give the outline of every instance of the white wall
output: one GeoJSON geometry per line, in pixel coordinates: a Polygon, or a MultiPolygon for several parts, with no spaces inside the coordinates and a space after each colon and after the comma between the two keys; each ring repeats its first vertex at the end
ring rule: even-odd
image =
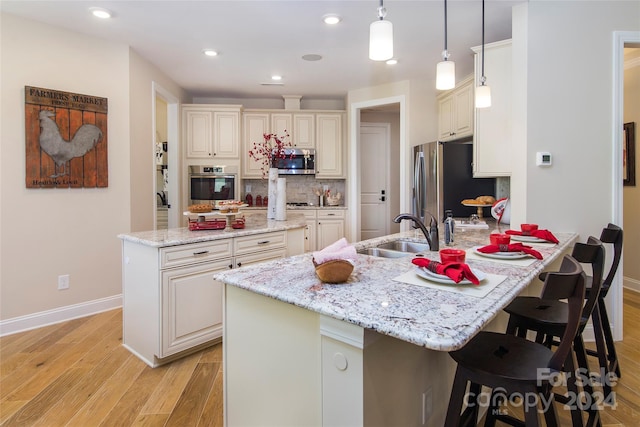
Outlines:
{"type": "Polygon", "coordinates": [[[2,13],[1,18],[2,115],[1,144],[1,202],[2,257],[0,261],[1,320],[117,295],[121,294],[120,243],[115,235],[129,229],[129,84],[129,51],[127,46],[105,42],[2,13]],[[57,189],[26,189],[25,184],[25,142],[24,89],[27,85],[98,96],[108,98],[108,160],[109,188],[57,189]],[[70,290],[57,291],[57,276],[70,273],[70,290]]]}
{"type": "Polygon", "coordinates": [[[515,119],[525,126],[526,159],[514,159],[525,171],[526,188],[521,187],[522,181],[513,186],[516,179],[512,179],[515,222],[535,222],[556,230],[577,231],[583,240],[589,235],[599,235],[602,228],[613,219],[613,128],[612,118],[613,102],[613,30],[640,30],[640,3],[621,1],[531,1],[515,8],[524,8],[527,12],[517,18],[514,12],[514,53],[523,43],[526,47],[526,85],[518,95],[526,98],[525,116],[515,119]],[[536,151],[550,151],[553,155],[553,166],[545,169],[535,166],[536,151]],[[518,210],[518,203],[525,203],[526,209],[518,210]],[[517,27],[526,28],[524,32],[515,31],[517,27]],[[526,36],[526,41],[519,39],[526,36]]]}
{"type": "Polygon", "coordinates": [[[165,87],[172,89],[176,86],[155,69],[142,61],[126,45],[109,42],[6,14],[0,14],[1,67],[0,190],[0,318],[1,334],[19,328],[37,326],[37,322],[54,320],[120,305],[121,288],[121,246],[117,234],[131,231],[133,222],[142,223],[153,218],[154,202],[136,211],[132,206],[132,199],[139,191],[152,201],[153,159],[151,113],[151,81],[160,79],[165,87]],[[57,189],[26,189],[25,184],[25,144],[24,89],[28,85],[108,98],[108,160],[109,184],[107,188],[57,189]],[[70,289],[57,291],[57,277],[63,274],[70,274],[70,289]],[[132,174],[149,165],[145,179],[132,174]]]}

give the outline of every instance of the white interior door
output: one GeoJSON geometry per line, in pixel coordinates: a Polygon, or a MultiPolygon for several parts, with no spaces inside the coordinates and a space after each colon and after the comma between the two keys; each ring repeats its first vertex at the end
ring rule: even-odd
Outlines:
{"type": "Polygon", "coordinates": [[[360,181],[361,227],[361,239],[364,240],[389,234],[389,224],[390,226],[388,195],[389,181],[389,157],[390,135],[390,125],[383,123],[361,123],[360,130],[360,168],[361,172],[360,181]]]}

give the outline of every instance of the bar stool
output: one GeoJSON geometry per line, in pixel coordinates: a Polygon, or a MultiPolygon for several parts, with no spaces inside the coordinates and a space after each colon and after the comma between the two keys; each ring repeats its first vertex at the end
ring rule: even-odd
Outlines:
{"type": "MultiPolygon", "coordinates": [[[[461,349],[449,353],[458,364],[451,394],[445,423],[445,427],[451,427],[465,425],[476,425],[481,401],[481,386],[490,387],[493,391],[502,390],[509,395],[517,393],[524,397],[523,402],[526,427],[539,427],[537,406],[540,401],[549,403],[543,408],[547,427],[558,426],[557,414],[553,405],[552,384],[556,373],[560,372],[565,361],[571,357],[571,346],[579,327],[585,292],[585,275],[581,265],[570,255],[564,256],[559,272],[548,273],[545,279],[545,287],[553,288],[556,296],[568,300],[568,318],[560,343],[555,352],[541,344],[513,335],[482,331],[473,338],[461,349]],[[464,401],[468,401],[467,406],[462,412],[464,401]],[[471,384],[466,394],[467,383],[471,384]]],[[[513,425],[523,425],[520,420],[500,418],[508,422],[518,421],[513,425]]]]}
{"type": "MultiPolygon", "coordinates": [[[[607,375],[614,372],[619,379],[621,377],[621,373],[607,311],[605,302],[605,298],[616,274],[621,258],[623,246],[623,232],[621,228],[616,225],[609,223],[607,227],[603,229],[600,238],[603,243],[613,244],[613,259],[609,270],[602,284],[600,291],[598,295],[597,304],[592,313],[592,322],[594,329],[594,333],[596,346],[596,350],[586,349],[588,355],[597,357],[601,371],[601,375],[607,375]]],[[[607,378],[600,378],[603,385],[603,392],[605,396],[605,402],[610,401],[611,391],[611,386],[607,378]]],[[[587,276],[587,281],[586,298],[589,298],[592,291],[591,278],[587,276]]]]}
{"type": "MultiPolygon", "coordinates": [[[[590,296],[584,301],[578,330],[573,340],[573,354],[567,358],[563,371],[567,373],[567,386],[569,397],[554,393],[555,400],[564,403],[573,403],[571,410],[573,427],[583,427],[582,411],[586,412],[588,416],[587,425],[601,425],[598,409],[594,402],[599,402],[593,392],[593,388],[589,380],[589,369],[583,337],[583,331],[596,306],[602,282],[604,267],[604,247],[600,240],[594,237],[589,237],[587,243],[576,243],[572,252],[574,259],[583,264],[590,264],[592,273],[590,296]],[[579,388],[581,384],[586,396],[584,402],[576,398],[581,395],[579,388]],[[572,356],[576,355],[577,367],[572,356]]],[[[517,297],[504,309],[510,316],[506,332],[526,339],[527,331],[536,331],[535,341],[551,348],[552,345],[559,345],[557,338],[562,336],[567,325],[568,311],[569,307],[556,292],[554,288],[545,283],[541,297],[517,297]]],[[[544,274],[540,276],[545,278],[550,274],[544,274]]]]}

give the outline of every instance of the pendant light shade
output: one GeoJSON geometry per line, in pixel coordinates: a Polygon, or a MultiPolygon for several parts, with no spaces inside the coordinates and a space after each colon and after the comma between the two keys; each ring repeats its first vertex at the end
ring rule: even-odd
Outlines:
{"type": "Polygon", "coordinates": [[[485,2],[486,1],[482,0],[482,43],[481,62],[482,74],[480,80],[480,85],[476,87],[475,94],[475,108],[485,108],[491,106],[491,95],[489,86],[485,85],[486,79],[484,72],[484,64],[485,54],[484,50],[485,46],[484,36],[485,16],[485,2]]]}
{"type": "Polygon", "coordinates": [[[491,96],[490,87],[483,84],[476,87],[475,94],[475,104],[476,108],[485,108],[491,106],[491,96]]]}
{"type": "Polygon", "coordinates": [[[447,60],[443,60],[437,64],[436,81],[436,89],[441,90],[447,90],[455,88],[455,62],[447,60]]]}
{"type": "Polygon", "coordinates": [[[455,63],[448,60],[449,56],[447,48],[447,0],[444,0],[444,49],[442,53],[443,60],[437,64],[436,75],[436,89],[441,90],[447,90],[455,88],[455,63]]]}
{"type": "Polygon", "coordinates": [[[386,10],[383,5],[383,1],[381,0],[378,10],[378,20],[371,23],[370,28],[369,59],[377,61],[385,61],[391,59],[393,56],[393,24],[389,21],[385,21],[384,18],[386,15],[386,10]]]}

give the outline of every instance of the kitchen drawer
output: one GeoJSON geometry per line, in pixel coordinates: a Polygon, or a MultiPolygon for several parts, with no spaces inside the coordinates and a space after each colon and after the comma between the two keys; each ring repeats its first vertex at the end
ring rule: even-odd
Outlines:
{"type": "Polygon", "coordinates": [[[318,209],[317,212],[317,218],[320,219],[344,219],[345,217],[345,210],[337,209],[318,209]]]}
{"type": "Polygon", "coordinates": [[[201,243],[175,246],[160,249],[160,268],[163,269],[209,261],[232,256],[232,239],[227,239],[201,243]]]}
{"type": "Polygon", "coordinates": [[[278,248],[284,248],[286,245],[286,231],[279,231],[281,232],[276,232],[240,237],[234,239],[234,255],[239,255],[278,248]]]}

